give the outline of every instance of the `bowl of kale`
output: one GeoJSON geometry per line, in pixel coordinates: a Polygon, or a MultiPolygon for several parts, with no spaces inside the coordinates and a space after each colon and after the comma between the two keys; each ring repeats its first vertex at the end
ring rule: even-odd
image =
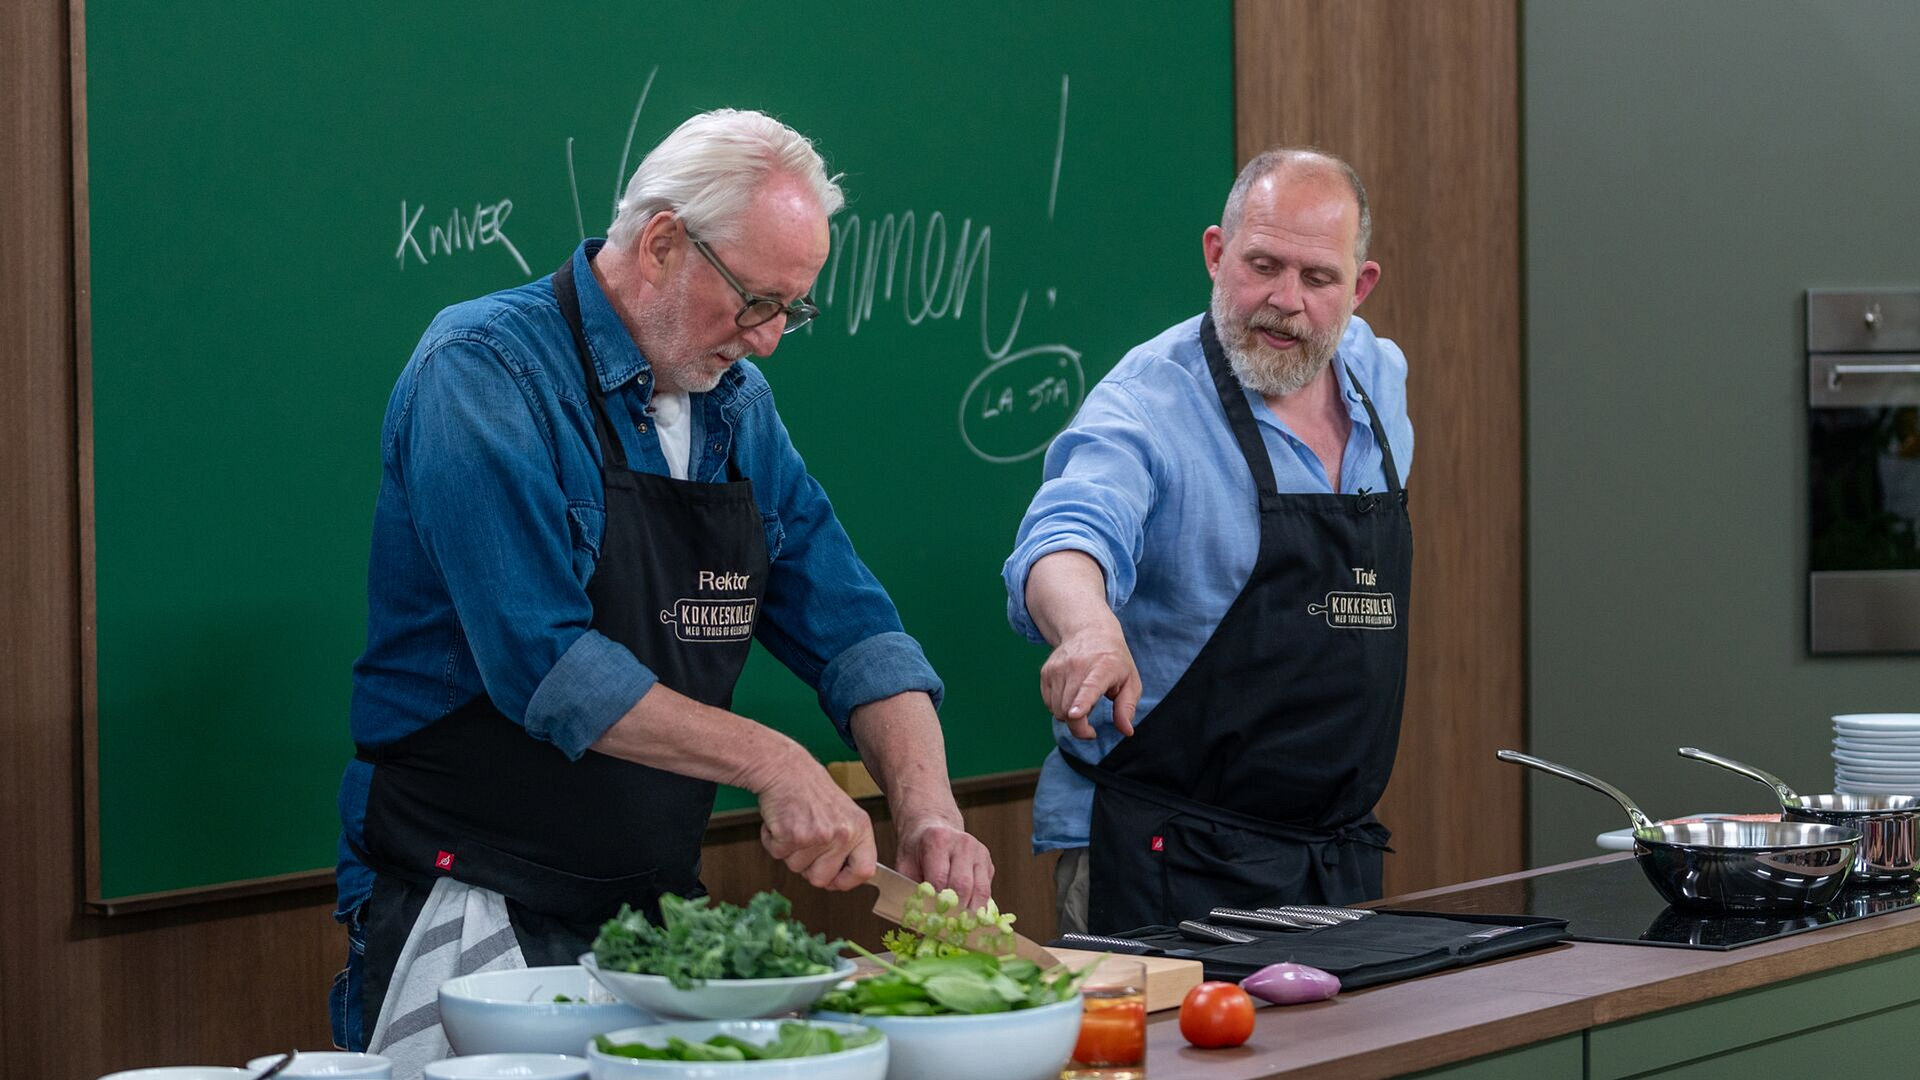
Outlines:
{"type": "Polygon", "coordinates": [[[689,900],[670,894],[660,897],[661,919],[657,925],[627,905],[601,928],[591,950],[579,960],[607,989],[628,1003],[661,1017],[691,1020],[741,1019],[774,1016],[809,1007],[855,969],[854,962],[838,955],[843,942],[812,933],[791,917],[791,902],[776,892],[761,892],[742,907],[701,897],[689,900]]]}

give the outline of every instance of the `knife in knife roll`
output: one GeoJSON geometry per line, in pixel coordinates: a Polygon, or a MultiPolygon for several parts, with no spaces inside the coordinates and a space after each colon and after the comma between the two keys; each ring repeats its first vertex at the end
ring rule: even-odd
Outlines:
{"type": "Polygon", "coordinates": [[[1322,918],[1337,922],[1358,921],[1376,914],[1374,910],[1317,905],[1280,905],[1272,907],[1262,907],[1255,910],[1266,911],[1270,910],[1322,918]]]}
{"type": "Polygon", "coordinates": [[[1208,913],[1207,920],[1216,923],[1230,923],[1273,930],[1290,931],[1307,931],[1324,928],[1326,924],[1319,921],[1311,921],[1273,912],[1221,907],[1216,907],[1208,913]]]}
{"type": "Polygon", "coordinates": [[[1063,947],[1115,952],[1131,955],[1146,955],[1153,951],[1151,947],[1139,942],[1128,939],[1097,935],[1074,933],[1063,933],[1053,942],[1063,947]]]}
{"type": "Polygon", "coordinates": [[[1263,907],[1255,909],[1259,914],[1280,916],[1294,919],[1302,923],[1323,927],[1338,925],[1348,920],[1328,914],[1322,914],[1299,906],[1279,906],[1277,907],[1263,907]]]}
{"type": "Polygon", "coordinates": [[[1259,940],[1255,935],[1231,928],[1215,926],[1202,921],[1184,920],[1178,924],[1178,929],[1182,936],[1192,940],[1217,944],[1247,944],[1259,940]]]}
{"type": "MultiPolygon", "coordinates": [[[[919,883],[880,863],[870,883],[878,889],[878,896],[872,909],[875,914],[897,925],[901,925],[906,905],[913,901],[919,883]]],[[[1014,955],[1030,960],[1044,968],[1059,966],[1060,961],[1043,946],[1015,931],[1013,939],[1014,955]]]]}

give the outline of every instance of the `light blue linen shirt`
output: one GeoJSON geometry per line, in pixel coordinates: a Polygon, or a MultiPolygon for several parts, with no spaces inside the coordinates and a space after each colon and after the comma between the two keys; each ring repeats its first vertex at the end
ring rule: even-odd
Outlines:
{"type": "MultiPolygon", "coordinates": [[[[1041,484],[1019,528],[1015,549],[1003,567],[1011,625],[1035,642],[1043,641],[1024,604],[1027,578],[1034,561],[1057,550],[1080,550],[1094,558],[1104,571],[1108,600],[1122,627],[1144,684],[1135,726],[1151,723],[1154,708],[1192,663],[1244,585],[1256,559],[1259,526],[1253,480],[1226,421],[1199,339],[1199,315],[1132,349],[1088,396],[1071,425],[1048,447],[1041,484]]],[[[1412,454],[1413,434],[1406,408],[1406,361],[1401,349],[1355,317],[1343,336],[1333,365],[1352,424],[1341,465],[1341,493],[1385,490],[1382,454],[1349,368],[1378,411],[1404,486],[1412,454]]],[[[1087,845],[1094,787],[1060,759],[1063,751],[1097,762],[1123,738],[1112,725],[1111,702],[1102,698],[1092,712],[1095,740],[1079,740],[1054,720],[1055,749],[1044,762],[1035,798],[1033,847],[1036,852],[1087,845]]],[[[1245,390],[1282,493],[1331,493],[1322,462],[1257,396],[1245,390]]]]}

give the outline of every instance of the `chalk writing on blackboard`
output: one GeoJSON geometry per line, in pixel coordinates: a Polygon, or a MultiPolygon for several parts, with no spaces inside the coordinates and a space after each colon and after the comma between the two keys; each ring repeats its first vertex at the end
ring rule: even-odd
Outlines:
{"type": "MultiPolygon", "coordinates": [[[[962,217],[949,260],[951,229],[946,214],[936,209],[926,216],[923,234],[917,215],[912,210],[864,221],[859,214],[845,214],[831,224],[831,250],[820,301],[829,312],[838,308],[843,261],[848,281],[841,315],[849,336],[874,317],[876,302],[891,304],[898,289],[900,318],[912,327],[931,319],[962,319],[976,273],[979,279],[978,314],[981,352],[990,365],[974,378],[962,396],[958,418],[960,439],[972,454],[989,463],[1014,463],[1039,454],[1071,419],[1085,393],[1085,376],[1080,351],[1061,342],[1014,349],[1031,293],[1021,291],[1004,334],[996,341],[991,310],[992,227],[962,217]]],[[[1048,219],[1054,217],[1065,144],[1069,80],[1062,74],[1059,119],[1047,204],[1048,219]]],[[[1050,308],[1058,301],[1057,289],[1049,286],[1045,293],[1050,308]]]]}
{"type": "Polygon", "coordinates": [[[1040,454],[1073,416],[1085,394],[1085,375],[1080,352],[1063,344],[1033,346],[1005,356],[982,371],[968,386],[959,408],[959,434],[968,450],[983,461],[996,464],[1015,463],[1040,454]]]}
{"type": "Polygon", "coordinates": [[[525,275],[531,275],[530,267],[502,228],[513,209],[513,200],[504,198],[490,204],[475,203],[470,214],[459,206],[450,210],[443,224],[431,222],[426,228],[426,245],[423,250],[420,237],[421,218],[427,208],[425,204],[412,205],[403,198],[400,211],[401,234],[393,256],[403,271],[410,255],[421,265],[427,265],[432,258],[451,255],[462,250],[472,252],[482,247],[498,244],[506,250],[525,275]]]}
{"type": "MultiPolygon", "coordinates": [[[[1016,348],[1032,290],[1020,291],[1003,331],[999,330],[991,300],[993,226],[961,216],[956,227],[946,212],[935,208],[922,217],[913,210],[868,216],[846,212],[830,223],[831,251],[817,295],[829,316],[809,325],[808,334],[838,324],[851,336],[897,301],[898,315],[907,326],[965,318],[969,298],[976,298],[980,354],[989,364],[969,382],[959,407],[959,437],[969,452],[987,463],[1014,463],[1041,453],[1077,410],[1086,390],[1080,350],[1061,342],[1016,348]]],[[[492,205],[476,204],[471,215],[453,209],[444,225],[429,224],[424,249],[418,232],[424,207],[402,202],[401,239],[393,254],[403,269],[410,257],[423,266],[433,258],[500,243],[528,277],[532,273],[502,229],[513,202],[504,198],[492,205]]],[[[1046,202],[1047,220],[1055,216],[1066,142],[1069,80],[1064,73],[1060,85],[1058,123],[1046,202]]],[[[617,207],[638,126],[659,67],[650,70],[631,114],[615,180],[614,202],[617,207]]],[[[565,139],[565,158],[577,232],[586,236],[574,159],[574,139],[565,139]]],[[[1058,302],[1057,287],[1043,290],[1049,308],[1058,302]]]]}

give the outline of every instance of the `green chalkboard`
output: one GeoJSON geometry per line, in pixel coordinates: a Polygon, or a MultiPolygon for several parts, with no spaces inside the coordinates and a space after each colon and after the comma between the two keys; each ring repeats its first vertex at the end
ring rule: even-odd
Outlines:
{"type": "MultiPolygon", "coordinates": [[[[85,88],[97,621],[97,900],[192,889],[331,866],[336,835],[335,786],[348,755],[349,668],[364,639],[366,547],[377,482],[379,422],[394,378],[428,320],[443,306],[550,272],[584,234],[602,233],[618,186],[645,150],[688,114],[723,104],[769,110],[815,138],[850,195],[817,291],[826,315],[764,365],[796,443],[950,688],[944,718],[956,777],[1036,766],[1049,743],[1035,678],[1041,653],[1007,630],[998,570],[1039,472],[1039,451],[1123,350],[1205,304],[1199,230],[1215,216],[1234,167],[1230,7],[1224,0],[1110,6],[1068,3],[509,4],[131,4],[102,0],[85,5],[85,88]]],[[[735,703],[829,758],[848,757],[803,684],[758,654],[735,703]]]]}

